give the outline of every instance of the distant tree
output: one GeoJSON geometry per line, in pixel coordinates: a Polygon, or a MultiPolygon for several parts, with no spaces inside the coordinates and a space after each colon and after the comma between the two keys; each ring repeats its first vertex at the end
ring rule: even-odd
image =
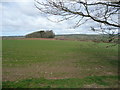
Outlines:
{"type": "Polygon", "coordinates": [[[51,29],[50,31],[46,31],[46,36],[49,38],[54,38],[55,36],[55,35],[51,29]]]}
{"type": "MultiPolygon", "coordinates": [[[[71,19],[75,19],[77,21],[76,22],[74,26],[74,28],[79,27],[81,25],[86,23],[87,22],[92,21],[96,23],[95,26],[90,26],[91,30],[99,32],[102,32],[104,34],[108,34],[109,36],[109,40],[107,41],[111,42],[113,41],[120,36],[120,33],[119,33],[116,31],[120,29],[119,18],[120,4],[119,0],[44,0],[44,3],[43,1],[35,0],[35,4],[36,8],[40,10],[42,12],[46,14],[60,16],[60,20],[56,21],[58,22],[71,19]],[[78,18],[76,19],[74,18],[78,18]]],[[[115,42],[118,43],[118,42],[119,41],[115,42]]]]}
{"type": "Polygon", "coordinates": [[[31,33],[26,35],[26,38],[54,38],[55,36],[55,35],[52,30],[48,31],[39,31],[31,33]]]}
{"type": "Polygon", "coordinates": [[[38,37],[42,37],[40,38],[45,37],[45,31],[39,31],[40,36],[38,37]]]}

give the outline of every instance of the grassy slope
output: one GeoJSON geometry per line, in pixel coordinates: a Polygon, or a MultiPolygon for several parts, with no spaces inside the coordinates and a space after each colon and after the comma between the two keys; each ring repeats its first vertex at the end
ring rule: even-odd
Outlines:
{"type": "Polygon", "coordinates": [[[116,87],[117,81],[116,83],[117,79],[118,51],[117,46],[115,47],[105,48],[109,44],[101,43],[97,44],[92,42],[86,42],[68,41],[64,41],[36,40],[3,40],[3,87],[111,87],[116,87]],[[37,83],[41,81],[43,81],[43,83],[37,83]],[[41,77],[45,78],[47,79],[41,79],[41,77]],[[56,78],[59,80],[54,80],[56,78]],[[33,78],[33,79],[29,79],[29,78],[33,78]],[[17,83],[15,82],[13,81],[17,81],[17,83]],[[68,79],[65,78],[70,78],[68,79]],[[113,83],[110,82],[112,81],[113,83]],[[29,85],[27,84],[30,83],[29,85]]]}

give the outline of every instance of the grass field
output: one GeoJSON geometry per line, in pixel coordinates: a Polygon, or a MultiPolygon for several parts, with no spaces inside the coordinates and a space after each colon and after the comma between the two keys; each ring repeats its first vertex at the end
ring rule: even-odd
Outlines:
{"type": "Polygon", "coordinates": [[[76,41],[56,40],[3,40],[2,42],[3,48],[2,46],[2,51],[3,57],[2,55],[3,77],[3,88],[12,88],[10,87],[17,88],[68,88],[93,88],[97,87],[101,88],[118,87],[118,78],[120,78],[117,73],[118,71],[118,46],[116,46],[107,48],[105,47],[111,44],[105,43],[100,43],[88,42],[76,41]]]}

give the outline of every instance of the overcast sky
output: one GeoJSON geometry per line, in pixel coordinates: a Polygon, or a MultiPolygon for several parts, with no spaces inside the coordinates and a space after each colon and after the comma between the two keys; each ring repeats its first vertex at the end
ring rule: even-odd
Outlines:
{"type": "MultiPolygon", "coordinates": [[[[58,23],[51,22],[51,21],[46,18],[46,15],[40,13],[38,9],[35,8],[34,4],[34,0],[2,0],[0,4],[0,13],[3,13],[0,16],[0,20],[2,20],[2,22],[0,22],[0,28],[2,31],[2,36],[16,36],[25,35],[29,33],[41,30],[54,30],[52,31],[56,34],[95,34],[95,32],[92,32],[89,28],[90,23],[85,24],[80,27],[75,29],[74,29],[70,27],[74,26],[73,21],[66,21],[58,23]]],[[[54,17],[50,17],[53,19],[55,19],[55,15],[54,17]]]]}

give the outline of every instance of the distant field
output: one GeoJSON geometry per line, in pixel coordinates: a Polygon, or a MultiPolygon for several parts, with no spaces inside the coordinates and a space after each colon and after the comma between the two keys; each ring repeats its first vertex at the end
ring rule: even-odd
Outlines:
{"type": "MultiPolygon", "coordinates": [[[[99,34],[96,35],[92,34],[94,35],[90,34],[91,35],[83,34],[68,34],[64,35],[55,35],[55,37],[53,38],[47,38],[48,39],[52,40],[50,39],[55,40],[64,40],[79,41],[88,41],[99,42],[103,42],[108,43],[110,39],[109,35],[101,34],[97,35],[99,34]]],[[[39,40],[37,39],[45,39],[46,41],[46,38],[26,38],[25,36],[3,36],[2,39],[5,40],[12,40],[21,39],[21,40],[25,39],[26,40],[35,39],[39,40]]],[[[116,38],[110,43],[114,43],[118,42],[118,36],[117,35],[113,37],[116,38]]]]}
{"type": "Polygon", "coordinates": [[[3,77],[3,87],[5,88],[9,87],[20,88],[27,88],[25,87],[32,88],[67,88],[75,88],[86,87],[88,88],[93,87],[91,88],[98,87],[102,88],[101,87],[105,88],[110,87],[118,87],[118,73],[117,75],[118,69],[118,46],[116,46],[107,48],[105,47],[112,44],[104,43],[85,42],[79,41],[55,40],[3,40],[2,42],[3,48],[2,46],[3,52],[2,50],[3,57],[2,55],[3,77]]]}
{"type": "Polygon", "coordinates": [[[118,41],[118,36],[116,35],[113,36],[115,37],[110,37],[110,35],[100,34],[102,35],[93,35],[95,34],[91,35],[90,33],[90,35],[84,34],[71,34],[69,35],[57,35],[56,34],[55,39],[60,40],[66,40],[79,41],[90,41],[100,43],[98,42],[111,43],[117,43],[118,41]],[[108,41],[111,40],[111,38],[115,38],[110,42],[108,41]]]}

